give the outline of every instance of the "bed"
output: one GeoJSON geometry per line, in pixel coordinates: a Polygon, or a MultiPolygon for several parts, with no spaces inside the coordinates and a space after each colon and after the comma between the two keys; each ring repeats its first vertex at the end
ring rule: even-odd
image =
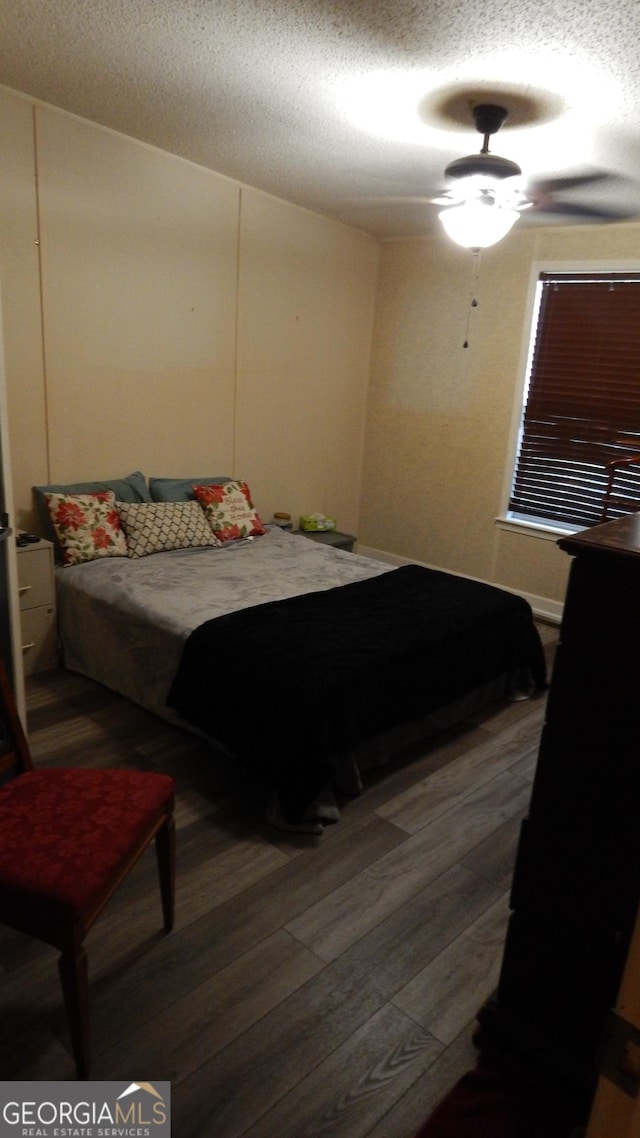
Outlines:
{"type": "MultiPolygon", "coordinates": [[[[489,700],[530,693],[546,684],[544,655],[528,602],[512,593],[468,579],[412,565],[396,567],[260,524],[256,533],[240,532],[228,541],[155,551],[151,554],[108,556],[56,567],[57,618],[64,666],[103,684],[161,716],[214,740],[272,789],[269,815],[276,824],[318,833],[339,815],[334,792],[359,793],[363,766],[386,757],[399,740],[443,727],[489,700]]],[[[119,506],[121,521],[132,507],[119,506]]]]}

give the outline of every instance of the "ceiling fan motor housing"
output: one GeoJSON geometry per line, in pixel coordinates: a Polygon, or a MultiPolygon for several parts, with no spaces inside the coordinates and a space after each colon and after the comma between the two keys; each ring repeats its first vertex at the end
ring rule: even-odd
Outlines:
{"type": "Polygon", "coordinates": [[[472,110],[476,128],[484,137],[483,146],[480,153],[463,157],[452,162],[446,167],[445,176],[456,179],[475,176],[479,176],[498,181],[513,177],[520,177],[522,173],[521,168],[513,161],[489,153],[488,145],[490,136],[497,132],[507,118],[508,112],[504,107],[494,104],[477,104],[472,110]]]}
{"type": "Polygon", "coordinates": [[[508,116],[507,110],[502,106],[494,104],[478,104],[472,108],[472,112],[476,128],[480,133],[486,136],[496,133],[503,124],[508,116]]]}

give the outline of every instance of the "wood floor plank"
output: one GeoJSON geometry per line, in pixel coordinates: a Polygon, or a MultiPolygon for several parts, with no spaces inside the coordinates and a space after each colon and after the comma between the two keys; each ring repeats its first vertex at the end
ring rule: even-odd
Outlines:
{"type": "Polygon", "coordinates": [[[221,904],[226,900],[267,877],[288,861],[287,857],[275,846],[249,838],[234,842],[231,846],[211,858],[206,858],[186,875],[181,875],[180,886],[176,901],[176,922],[182,926],[221,904]]]}
{"type": "MultiPolygon", "coordinates": [[[[236,841],[205,819],[186,827],[178,835],[176,906],[176,934],[205,915],[215,928],[215,910],[229,899],[241,895],[253,885],[259,891],[261,883],[290,860],[276,846],[255,840],[236,841]]],[[[154,955],[160,941],[166,939],[161,935],[162,921],[161,903],[154,852],[149,849],[120,888],[117,905],[111,903],[92,930],[87,941],[90,957],[91,976],[95,979],[132,956],[154,955]]]]}
{"type": "MultiPolygon", "coordinates": [[[[0,1036],[0,1080],[8,1081],[27,1077],[31,1079],[67,1079],[76,1077],[66,1038],[66,1025],[62,1011],[62,995],[57,966],[58,953],[54,949],[14,933],[16,951],[21,943],[25,950],[21,960],[14,960],[14,966],[0,978],[0,1014],[2,1025],[0,1036]],[[57,1027],[62,1027],[62,1038],[57,1031],[57,1027]]],[[[4,940],[7,930],[2,929],[0,939],[4,940]]]]}
{"type": "Polygon", "coordinates": [[[503,895],[495,904],[468,927],[402,989],[393,998],[393,1003],[443,1043],[450,1044],[464,1028],[496,987],[509,914],[508,895],[503,895]]]}
{"type": "Polygon", "coordinates": [[[210,819],[217,811],[218,807],[203,791],[201,786],[197,784],[189,786],[182,785],[175,800],[174,821],[178,833],[186,827],[204,819],[210,819]]]}
{"type": "Polygon", "coordinates": [[[501,773],[509,769],[525,755],[537,752],[543,719],[541,705],[533,704],[528,716],[518,718],[502,731],[499,739],[490,736],[474,746],[467,747],[462,755],[422,781],[416,783],[407,791],[378,808],[377,812],[411,834],[416,832],[501,773]]]}
{"type": "Polygon", "coordinates": [[[468,1025],[450,1046],[444,1049],[438,1058],[376,1125],[369,1132],[367,1138],[413,1138],[442,1099],[462,1076],[475,1067],[478,1059],[478,1052],[472,1041],[476,1022],[468,1025]]]}
{"type": "Polygon", "coordinates": [[[37,1030],[32,1025],[21,1020],[14,1020],[3,1011],[3,1031],[11,1044],[5,1049],[0,1047],[0,1080],[8,1082],[21,1081],[25,1079],[27,1072],[29,1081],[63,1081],[74,1080],[76,1076],[75,1065],[71,1057],[68,1047],[43,1020],[39,1022],[37,1030]]]}
{"type": "Polygon", "coordinates": [[[427,778],[436,771],[446,766],[473,746],[488,738],[487,731],[469,720],[459,723],[440,733],[392,751],[382,765],[369,768],[363,772],[364,793],[357,798],[346,801],[349,816],[362,812],[376,811],[390,799],[398,796],[422,779],[427,778]]]}
{"type": "Polygon", "coordinates": [[[360,873],[285,927],[325,961],[333,960],[450,865],[466,855],[504,821],[523,813],[529,798],[530,788],[506,771],[461,801],[447,813],[438,816],[432,824],[421,829],[400,846],[360,873]]]}
{"type": "Polygon", "coordinates": [[[246,1033],[174,1088],[173,1101],[178,1132],[188,1138],[214,1133],[217,1138],[237,1138],[246,1127],[249,1112],[256,1111],[249,1124],[254,1123],[373,1015],[457,934],[497,899],[494,888],[470,872],[454,866],[295,993],[246,1033]]]}
{"type": "MultiPolygon", "coordinates": [[[[48,1016],[60,1008],[62,1001],[61,989],[57,969],[57,951],[53,948],[24,937],[25,948],[29,945],[37,946],[37,954],[25,954],[23,960],[0,976],[0,1005],[7,1015],[12,1009],[17,1015],[21,1014],[26,1019],[41,1015],[48,1016]]],[[[6,1039],[1,1032],[0,1036],[6,1044],[6,1039]]]]}
{"type": "Polygon", "coordinates": [[[95,930],[102,940],[98,947],[91,946],[90,964],[93,976],[100,978],[109,971],[109,953],[119,950],[121,955],[111,958],[111,969],[117,969],[108,982],[94,984],[92,995],[93,1017],[97,1032],[103,1039],[116,1029],[120,1007],[126,1006],[132,1030],[147,1019],[159,1003],[159,993],[170,991],[174,1000],[181,997],[244,954],[251,945],[258,944],[279,929],[287,918],[295,916],[391,848],[402,838],[398,831],[387,823],[373,816],[354,826],[331,833],[331,844],[310,847],[300,859],[293,859],[270,875],[217,907],[182,926],[167,937],[155,933],[150,917],[145,927],[151,938],[142,943],[130,934],[137,921],[135,909],[123,894],[109,919],[113,920],[115,931],[109,926],[102,937],[99,926],[95,930]],[[123,955],[133,940],[138,950],[128,967],[122,967],[123,955]]]}
{"type": "MultiPolygon", "coordinates": [[[[102,738],[97,734],[95,725],[90,718],[82,714],[76,714],[51,725],[45,731],[29,731],[29,744],[34,764],[40,767],[45,761],[59,765],[71,764],[71,759],[80,752],[83,754],[83,766],[107,766],[108,756],[113,756],[113,743],[108,737],[102,738]]],[[[120,748],[129,756],[133,754],[134,747],[128,743],[120,748]]]]}
{"type": "Polygon", "coordinates": [[[164,1011],[135,1030],[129,1029],[122,1040],[111,1040],[111,1047],[99,1050],[99,1068],[103,1079],[122,1077],[122,1072],[142,1065],[146,1070],[166,1072],[163,1077],[177,1082],[215,1055],[320,971],[324,964],[283,931],[279,930],[178,999],[168,1002],[164,1011]]]}
{"type": "Polygon", "coordinates": [[[538,749],[534,748],[522,756],[511,768],[513,772],[530,783],[533,783],[537,763],[538,753],[538,749]]]}
{"type": "Polygon", "coordinates": [[[460,863],[480,873],[506,892],[510,887],[522,822],[520,815],[516,815],[497,828],[483,841],[473,848],[471,852],[460,859],[460,863]]]}
{"type": "Polygon", "coordinates": [[[244,1134],[243,1138],[312,1138],[366,1138],[373,1126],[388,1113],[390,1108],[428,1069],[442,1051],[442,1045],[391,1005],[385,1005],[306,1077],[283,1099],[244,1134]]]}
{"type": "Polygon", "coordinates": [[[74,701],[81,706],[83,710],[88,710],[98,702],[103,706],[113,704],[113,694],[100,685],[78,674],[60,667],[27,676],[27,709],[29,730],[42,722],[46,725],[57,721],[70,714],[74,701]]]}

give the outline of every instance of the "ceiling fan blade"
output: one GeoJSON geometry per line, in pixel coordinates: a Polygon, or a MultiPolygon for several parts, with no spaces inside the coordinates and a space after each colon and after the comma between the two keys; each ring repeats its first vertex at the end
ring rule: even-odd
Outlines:
{"type": "Polygon", "coordinates": [[[608,180],[617,180],[617,176],[607,171],[593,171],[580,174],[542,179],[532,179],[530,186],[532,194],[539,193],[544,195],[596,184],[608,180]]]}
{"type": "Polygon", "coordinates": [[[607,209],[600,207],[560,201],[550,199],[539,203],[534,202],[532,210],[538,213],[546,213],[563,216],[613,222],[627,220],[636,215],[621,210],[607,209]]]}

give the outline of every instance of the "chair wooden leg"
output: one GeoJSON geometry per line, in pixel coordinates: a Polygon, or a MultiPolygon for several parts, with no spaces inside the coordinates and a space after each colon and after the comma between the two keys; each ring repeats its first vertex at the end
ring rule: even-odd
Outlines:
{"type": "Polygon", "coordinates": [[[62,952],[58,964],[73,1052],[79,1080],[89,1078],[90,1062],[90,1031],[89,990],[87,956],[85,948],[81,943],[80,947],[73,945],[62,952]]]}
{"type": "Polygon", "coordinates": [[[173,816],[169,815],[165,824],[157,833],[155,843],[165,931],[168,932],[172,930],[174,925],[175,901],[175,826],[173,816]]]}

